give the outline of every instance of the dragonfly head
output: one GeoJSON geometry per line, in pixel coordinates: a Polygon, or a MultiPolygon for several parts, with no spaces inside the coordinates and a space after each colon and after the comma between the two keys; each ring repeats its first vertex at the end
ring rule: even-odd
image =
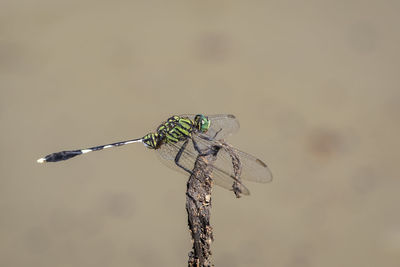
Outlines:
{"type": "Polygon", "coordinates": [[[201,114],[195,116],[194,121],[195,126],[199,131],[204,133],[207,132],[210,127],[211,121],[205,116],[201,114]]]}
{"type": "Polygon", "coordinates": [[[154,149],[158,149],[161,144],[160,135],[157,133],[150,133],[146,135],[142,138],[142,142],[147,148],[154,149]]]}

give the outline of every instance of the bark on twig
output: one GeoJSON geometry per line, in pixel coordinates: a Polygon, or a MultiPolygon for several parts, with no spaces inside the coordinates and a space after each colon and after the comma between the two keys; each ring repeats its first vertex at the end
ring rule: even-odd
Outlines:
{"type": "Polygon", "coordinates": [[[210,225],[211,199],[211,194],[212,180],[211,176],[212,172],[212,164],[216,159],[216,152],[208,155],[199,155],[194,166],[193,173],[190,177],[187,183],[186,204],[186,209],[188,213],[188,224],[190,229],[193,242],[193,247],[189,254],[188,267],[209,267],[213,266],[210,261],[211,251],[210,246],[213,239],[212,227],[210,225]]]}
{"type": "MultiPolygon", "coordinates": [[[[186,208],[188,215],[188,223],[191,233],[193,243],[193,247],[189,254],[188,267],[211,267],[211,251],[210,247],[213,240],[213,235],[212,228],[210,224],[211,202],[212,177],[213,163],[216,161],[219,150],[223,149],[228,152],[232,160],[232,165],[235,179],[240,182],[241,164],[239,157],[229,145],[222,141],[218,141],[219,146],[213,146],[207,155],[199,155],[196,160],[194,168],[190,177],[187,183],[186,202],[186,208]]],[[[237,197],[240,197],[241,190],[238,182],[233,180],[232,185],[232,189],[237,197]]]]}

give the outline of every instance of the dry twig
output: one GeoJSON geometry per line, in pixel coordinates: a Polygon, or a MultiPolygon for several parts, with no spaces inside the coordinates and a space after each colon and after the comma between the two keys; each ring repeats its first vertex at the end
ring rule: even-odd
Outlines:
{"type": "MultiPolygon", "coordinates": [[[[189,254],[188,267],[208,267],[213,266],[210,259],[212,254],[210,247],[213,240],[213,235],[212,228],[210,224],[211,202],[212,176],[213,164],[217,158],[217,154],[221,148],[228,152],[232,159],[232,164],[236,180],[240,182],[241,166],[240,159],[234,152],[229,145],[222,141],[219,141],[219,146],[213,146],[207,155],[199,155],[196,160],[194,168],[190,177],[187,183],[186,202],[186,208],[188,215],[188,224],[190,229],[193,242],[193,247],[189,254]]],[[[232,185],[232,189],[237,197],[240,197],[241,190],[239,184],[235,181],[232,185]]]]}

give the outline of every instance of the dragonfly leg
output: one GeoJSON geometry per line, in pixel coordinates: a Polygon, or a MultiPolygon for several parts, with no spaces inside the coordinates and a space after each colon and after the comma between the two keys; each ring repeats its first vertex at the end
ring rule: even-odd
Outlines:
{"type": "Polygon", "coordinates": [[[175,159],[174,160],[176,165],[184,170],[190,174],[193,174],[191,170],[188,169],[179,163],[180,157],[181,159],[182,154],[186,148],[187,145],[189,141],[189,139],[187,139],[182,145],[177,154],[176,155],[175,159]]]}
{"type": "Polygon", "coordinates": [[[212,138],[213,139],[215,139],[218,134],[222,131],[222,128],[220,128],[215,134],[212,138]]]}
{"type": "Polygon", "coordinates": [[[204,156],[212,154],[216,156],[221,147],[216,145],[211,145],[213,146],[206,148],[203,152],[200,148],[197,143],[194,139],[192,136],[192,141],[195,149],[199,154],[200,155],[204,156]]]}
{"type": "Polygon", "coordinates": [[[198,134],[199,137],[205,140],[209,141],[213,141],[222,130],[222,128],[220,129],[215,133],[213,137],[210,137],[204,134],[198,134]]]}

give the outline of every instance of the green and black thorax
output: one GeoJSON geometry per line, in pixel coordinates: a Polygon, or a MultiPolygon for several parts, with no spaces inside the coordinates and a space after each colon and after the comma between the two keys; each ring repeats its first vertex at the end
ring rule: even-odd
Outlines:
{"type": "Polygon", "coordinates": [[[163,144],[168,143],[176,143],[180,141],[183,141],[191,137],[193,133],[197,132],[206,133],[210,126],[210,120],[206,116],[202,115],[196,115],[192,121],[190,118],[182,116],[172,116],[158,127],[155,133],[150,133],[143,137],[143,142],[148,148],[157,149],[163,144]]]}

